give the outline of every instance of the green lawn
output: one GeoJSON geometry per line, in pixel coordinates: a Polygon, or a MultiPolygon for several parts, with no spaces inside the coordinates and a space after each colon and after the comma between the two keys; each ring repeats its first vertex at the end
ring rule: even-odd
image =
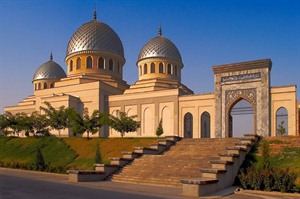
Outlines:
{"type": "Polygon", "coordinates": [[[0,137],[0,161],[5,163],[10,162],[25,164],[34,164],[37,152],[37,148],[41,148],[44,157],[45,163],[49,164],[52,166],[63,166],[72,169],[93,169],[93,165],[95,161],[96,151],[97,146],[99,146],[102,163],[109,163],[109,157],[122,157],[122,151],[133,151],[134,147],[147,146],[153,143],[157,143],[158,139],[156,138],[92,138],[88,139],[84,138],[62,138],[52,137],[36,138],[32,137],[26,138],[22,138],[0,137]]]}

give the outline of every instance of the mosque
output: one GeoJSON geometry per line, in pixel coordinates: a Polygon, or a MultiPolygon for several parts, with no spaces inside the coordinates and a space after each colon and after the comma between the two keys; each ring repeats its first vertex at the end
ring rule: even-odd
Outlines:
{"type": "MultiPolygon", "coordinates": [[[[265,59],[213,66],[214,78],[214,92],[206,94],[196,94],[181,82],[181,72],[184,66],[180,53],[176,46],[161,33],[163,29],[159,28],[157,36],[151,39],[142,47],[137,59],[138,80],[132,85],[128,85],[123,79],[123,67],[125,62],[123,44],[116,32],[108,25],[97,20],[96,11],[94,11],[93,20],[82,25],[75,31],[68,44],[65,58],[67,74],[54,60],[51,53],[50,59],[39,67],[34,74],[32,82],[34,89],[34,94],[24,99],[15,106],[4,107],[4,111],[15,113],[21,112],[30,113],[38,111],[45,101],[50,102],[56,108],[62,106],[74,108],[77,112],[82,113],[85,107],[91,112],[97,110],[115,115],[117,111],[123,111],[129,115],[137,115],[137,120],[141,122],[141,127],[135,132],[126,134],[126,137],[153,137],[160,120],[162,121],[165,136],[172,135],[188,138],[230,137],[234,136],[232,128],[234,123],[232,115],[236,112],[250,112],[253,121],[248,133],[255,133],[265,136],[278,136],[278,125],[284,124],[285,130],[284,135],[299,135],[300,105],[296,98],[296,85],[276,87],[270,87],[270,75],[272,64],[271,59],[265,59]],[[248,106],[236,107],[242,101],[248,106]]],[[[95,136],[106,137],[119,137],[120,133],[103,126],[95,136]]],[[[73,136],[70,129],[61,130],[60,136],[73,136]]],[[[52,134],[59,135],[53,129],[52,134]]]]}

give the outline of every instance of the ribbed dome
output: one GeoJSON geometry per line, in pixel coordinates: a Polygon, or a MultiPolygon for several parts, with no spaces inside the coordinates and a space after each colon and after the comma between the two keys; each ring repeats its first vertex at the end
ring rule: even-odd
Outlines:
{"type": "Polygon", "coordinates": [[[120,39],[114,30],[104,23],[98,21],[96,19],[84,24],[76,30],[69,42],[66,52],[67,56],[73,53],[85,50],[99,51],[106,51],[111,52],[124,57],[124,52],[122,43],[120,39]]]}
{"type": "Polygon", "coordinates": [[[138,59],[139,60],[146,58],[155,57],[162,57],[171,58],[179,61],[182,62],[182,59],[180,54],[177,48],[170,40],[166,38],[161,35],[161,29],[159,35],[159,36],[156,37],[152,39],[144,45],[144,46],[140,52],[138,59]]]}
{"type": "Polygon", "coordinates": [[[58,79],[66,77],[65,71],[63,70],[61,66],[52,60],[52,56],[51,56],[49,61],[43,64],[38,68],[34,74],[33,78],[33,82],[34,80],[49,79],[58,79]]]}

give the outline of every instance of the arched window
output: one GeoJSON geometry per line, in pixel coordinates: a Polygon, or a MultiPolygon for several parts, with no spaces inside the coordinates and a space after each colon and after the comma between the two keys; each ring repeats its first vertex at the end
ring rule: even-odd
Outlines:
{"type": "Polygon", "coordinates": [[[184,119],[184,138],[192,138],[193,136],[193,118],[192,114],[188,112],[188,113],[185,114],[184,119]]]}
{"type": "Polygon", "coordinates": [[[167,67],[167,74],[171,74],[171,64],[168,64],[167,67]]]}
{"type": "Polygon", "coordinates": [[[178,69],[176,65],[174,67],[174,74],[176,77],[178,73],[177,70],[178,69]]]}
{"type": "Polygon", "coordinates": [[[41,88],[41,83],[38,83],[38,90],[42,89],[41,88]]]}
{"type": "Polygon", "coordinates": [[[152,62],[151,64],[150,73],[155,73],[155,64],[152,62]]]}
{"type": "Polygon", "coordinates": [[[113,68],[113,60],[111,59],[109,59],[109,70],[111,70],[112,72],[113,68]]]}
{"type": "Polygon", "coordinates": [[[81,67],[81,59],[79,58],[77,58],[76,63],[76,69],[80,69],[81,67]]]}
{"type": "Polygon", "coordinates": [[[201,138],[210,138],[210,114],[208,112],[204,112],[203,114],[202,112],[201,119],[201,138]]]}
{"type": "Polygon", "coordinates": [[[159,73],[163,73],[163,63],[160,62],[159,65],[159,73]]]}
{"type": "Polygon", "coordinates": [[[44,82],[44,89],[47,89],[47,84],[48,83],[44,82]]]}
{"type": "Polygon", "coordinates": [[[98,68],[100,69],[104,69],[104,61],[103,57],[99,57],[98,60],[98,68]]]}
{"type": "Polygon", "coordinates": [[[121,74],[120,65],[118,61],[117,66],[117,70],[119,74],[121,74]]]}
{"type": "Polygon", "coordinates": [[[288,134],[288,112],[286,108],[282,107],[280,108],[276,111],[276,136],[287,136],[288,134]]]}
{"type": "Polygon", "coordinates": [[[144,64],[144,74],[147,74],[147,64],[144,64]]]}
{"type": "Polygon", "coordinates": [[[92,63],[92,57],[90,56],[88,56],[86,60],[86,68],[93,68],[92,63]]]}
{"type": "Polygon", "coordinates": [[[52,83],[54,82],[50,83],[50,88],[54,88],[54,83],[52,83]]]}
{"type": "Polygon", "coordinates": [[[73,60],[71,60],[70,63],[70,72],[73,71],[73,60]]]}

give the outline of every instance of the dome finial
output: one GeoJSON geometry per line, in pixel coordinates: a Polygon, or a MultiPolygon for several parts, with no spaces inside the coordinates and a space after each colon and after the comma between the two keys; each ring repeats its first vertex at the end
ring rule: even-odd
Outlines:
{"type": "Polygon", "coordinates": [[[96,6],[96,2],[95,5],[93,16],[93,20],[96,20],[97,19],[96,6]]]}
{"type": "Polygon", "coordinates": [[[53,55],[51,50],[50,59],[51,60],[53,60],[53,55]]]}
{"type": "Polygon", "coordinates": [[[162,36],[162,29],[160,24],[158,31],[158,36],[162,36]]]}

